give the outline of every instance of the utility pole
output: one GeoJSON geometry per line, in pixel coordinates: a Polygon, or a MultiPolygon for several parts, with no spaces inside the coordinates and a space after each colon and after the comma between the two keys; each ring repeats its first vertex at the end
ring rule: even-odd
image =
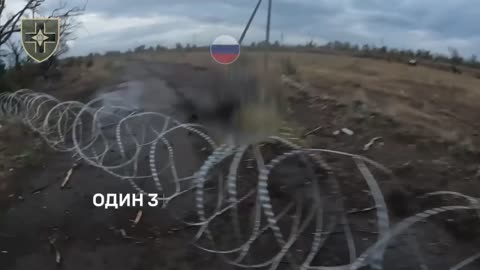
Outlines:
{"type": "MultiPolygon", "coordinates": [[[[272,4],[272,0],[268,0],[268,13],[267,20],[266,33],[266,37],[264,43],[264,66],[266,72],[268,69],[268,52],[270,45],[270,34],[271,22],[272,4]]],[[[262,2],[262,0],[258,0],[257,4],[253,12],[250,17],[244,30],[241,35],[240,40],[239,38],[239,42],[241,45],[249,28],[260,6],[262,2]]]]}
{"type": "MultiPolygon", "coordinates": [[[[271,20],[272,4],[272,0],[268,0],[268,12],[267,19],[266,34],[266,38],[264,46],[264,69],[266,74],[268,74],[269,63],[269,59],[270,39],[270,34],[271,20]]],[[[264,101],[266,97],[266,95],[265,91],[262,91],[261,96],[261,100],[264,101]]]]}
{"type": "Polygon", "coordinates": [[[272,0],[269,0],[268,5],[268,12],[267,21],[266,38],[266,45],[268,46],[270,43],[270,36],[271,18],[272,4],[272,0]]]}

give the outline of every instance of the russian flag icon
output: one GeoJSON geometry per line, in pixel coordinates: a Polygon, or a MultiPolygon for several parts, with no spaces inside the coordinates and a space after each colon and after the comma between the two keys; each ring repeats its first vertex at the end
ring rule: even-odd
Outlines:
{"type": "Polygon", "coordinates": [[[224,65],[233,63],[237,60],[240,55],[240,45],[234,37],[226,35],[221,35],[214,40],[210,47],[211,57],[217,62],[224,65]]]}

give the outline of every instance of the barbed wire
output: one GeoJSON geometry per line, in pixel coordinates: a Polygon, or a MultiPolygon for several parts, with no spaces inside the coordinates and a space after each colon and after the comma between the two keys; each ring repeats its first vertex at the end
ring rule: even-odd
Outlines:
{"type": "MultiPolygon", "coordinates": [[[[85,104],[75,101],[62,102],[50,95],[24,90],[0,95],[0,118],[17,118],[43,137],[54,150],[71,153],[75,157],[112,175],[122,181],[128,181],[137,192],[148,193],[137,181],[144,180],[151,182],[164,207],[171,208],[177,199],[183,196],[194,205],[195,220],[181,220],[187,224],[198,227],[193,243],[200,249],[217,254],[227,262],[238,267],[278,269],[284,262],[296,269],[358,269],[369,264],[372,269],[383,269],[385,254],[390,241],[422,221],[445,212],[454,211],[473,211],[480,217],[480,199],[453,192],[443,191],[426,194],[424,198],[436,196],[454,196],[465,200],[465,204],[434,208],[407,218],[392,226],[384,196],[374,175],[373,169],[386,177],[392,177],[391,171],[378,163],[361,156],[325,149],[305,149],[285,139],[273,136],[258,144],[246,145],[217,145],[200,125],[182,123],[164,114],[135,110],[125,105],[104,105],[101,99],[95,99],[85,104]],[[337,177],[337,171],[324,159],[324,155],[333,155],[353,161],[358,175],[364,180],[373,200],[378,237],[374,244],[359,253],[350,223],[348,211],[343,204],[343,195],[337,177]],[[185,135],[185,140],[195,144],[191,151],[200,149],[205,158],[193,173],[185,175],[185,162],[177,162],[177,150],[172,140],[178,139],[185,135]],[[342,258],[346,255],[344,262],[335,266],[319,266],[321,251],[339,232],[346,243],[346,249],[336,250],[342,258]]],[[[450,269],[461,269],[477,260],[480,256],[474,254],[450,269]]]]}

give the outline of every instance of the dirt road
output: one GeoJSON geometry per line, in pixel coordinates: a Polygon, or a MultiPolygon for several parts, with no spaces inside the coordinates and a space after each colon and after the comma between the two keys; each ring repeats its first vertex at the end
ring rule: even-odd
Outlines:
{"type": "MultiPolygon", "coordinates": [[[[189,245],[196,231],[173,219],[168,211],[163,209],[147,207],[139,224],[132,229],[132,222],[139,209],[129,208],[107,209],[93,207],[92,198],[95,193],[134,193],[130,185],[96,168],[84,164],[74,171],[67,189],[60,189],[61,183],[74,162],[70,154],[53,153],[45,162],[46,167],[20,172],[14,178],[20,185],[5,215],[0,222],[0,269],[56,269],[54,248],[50,241],[54,237],[56,247],[61,256],[61,269],[113,269],[117,270],[152,269],[230,269],[216,258],[189,245]]],[[[187,66],[173,67],[167,64],[155,66],[140,62],[132,62],[124,73],[120,75],[125,82],[107,89],[99,89],[96,95],[104,97],[106,105],[119,103],[130,104],[132,108],[165,113],[183,121],[187,114],[172,105],[177,103],[177,96],[167,85],[163,78],[172,77],[175,72],[184,72],[187,66]]],[[[198,169],[201,159],[193,154],[194,150],[186,137],[177,137],[172,143],[176,146],[176,157],[182,161],[182,173],[191,174],[198,169]]],[[[203,96],[200,88],[198,94],[203,96]]]]}
{"type": "MultiPolygon", "coordinates": [[[[8,270],[35,269],[44,270],[60,268],[68,270],[85,269],[139,270],[190,269],[235,269],[223,263],[219,257],[199,250],[189,244],[196,232],[195,228],[187,227],[173,218],[168,211],[160,208],[145,208],[140,223],[134,227],[130,226],[139,209],[123,208],[116,210],[93,207],[92,196],[96,193],[133,193],[130,185],[96,168],[84,164],[74,171],[67,190],[59,188],[63,178],[74,162],[69,154],[55,153],[46,159],[44,167],[18,172],[15,178],[19,187],[8,206],[8,210],[0,222],[0,267],[8,270]],[[62,261],[59,267],[55,261],[55,249],[60,253],[62,261]]],[[[383,148],[373,146],[368,155],[385,162],[387,166],[396,169],[405,186],[414,186],[419,192],[428,190],[439,183],[431,179],[466,177],[467,173],[460,167],[476,164],[475,159],[466,165],[460,165],[463,161],[448,157],[447,162],[459,170],[451,170],[445,175],[445,166],[437,164],[442,157],[447,157],[448,153],[441,147],[424,141],[413,135],[404,133],[406,128],[391,120],[380,117],[364,116],[348,119],[349,107],[331,100],[321,100],[321,104],[312,106],[303,95],[291,100],[295,116],[308,129],[317,128],[320,122],[323,126],[312,138],[313,146],[358,152],[370,138],[382,135],[383,148]],[[356,132],[354,137],[332,135],[332,131],[342,127],[350,127],[356,132]]],[[[137,109],[160,112],[185,120],[191,116],[191,112],[179,110],[176,105],[179,97],[171,87],[180,85],[184,94],[200,102],[209,103],[208,77],[203,69],[189,65],[164,63],[142,60],[132,60],[119,78],[123,83],[104,89],[98,89],[95,96],[103,96],[107,104],[114,104],[119,99],[137,109]]],[[[445,269],[473,254],[478,248],[478,241],[470,241],[472,230],[466,229],[468,239],[460,239],[442,226],[435,223],[428,223],[420,230],[412,230],[406,237],[394,242],[387,252],[386,269],[420,269],[421,264],[429,265],[433,269],[445,269]],[[422,245],[418,247],[412,246],[409,238],[416,238],[422,245]],[[421,248],[423,256],[418,256],[421,248]]],[[[372,203],[362,190],[366,188],[346,166],[339,176],[343,192],[348,195],[345,199],[348,209],[370,207],[372,203]]],[[[202,157],[190,154],[198,151],[180,135],[173,142],[177,147],[176,157],[181,161],[185,174],[193,173],[201,163],[202,157]]],[[[367,213],[352,216],[351,221],[355,229],[354,235],[363,248],[373,243],[377,235],[372,229],[372,214],[367,213]]],[[[420,209],[412,194],[395,196],[393,191],[389,204],[394,207],[393,215],[398,219],[420,209]]],[[[344,239],[332,237],[321,258],[327,262],[339,263],[346,257],[339,253],[345,250],[344,239]]],[[[184,206],[173,210],[188,216],[189,207],[186,201],[184,206]]],[[[333,165],[344,166],[337,158],[327,158],[333,165]]],[[[381,183],[391,189],[392,183],[386,181],[381,183]]],[[[468,187],[468,183],[459,183],[460,188],[468,187]]],[[[477,269],[478,265],[471,265],[471,269],[477,269]]]]}

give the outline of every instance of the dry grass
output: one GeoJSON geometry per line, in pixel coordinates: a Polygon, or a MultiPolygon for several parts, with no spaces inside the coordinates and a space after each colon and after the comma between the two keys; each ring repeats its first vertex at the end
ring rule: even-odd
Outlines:
{"type": "Polygon", "coordinates": [[[473,141],[478,144],[477,133],[479,129],[477,122],[480,116],[480,80],[467,74],[461,75],[420,66],[414,67],[402,64],[368,59],[360,59],[344,56],[340,56],[313,54],[283,54],[273,55],[274,62],[278,61],[287,56],[293,58],[299,66],[299,72],[304,84],[310,85],[310,94],[314,96],[330,96],[346,104],[351,104],[359,101],[364,104],[370,109],[393,118],[398,121],[421,127],[441,140],[450,141],[473,141]]]}
{"type": "Polygon", "coordinates": [[[86,101],[99,89],[115,83],[119,78],[119,74],[125,66],[127,62],[125,56],[113,58],[104,56],[93,59],[87,59],[83,61],[68,61],[61,64],[59,68],[62,75],[58,78],[52,80],[46,81],[42,78],[38,78],[35,90],[47,93],[52,94],[58,98],[65,100],[79,100],[86,101]]]}
{"type": "Polygon", "coordinates": [[[14,176],[21,170],[30,168],[41,164],[43,156],[48,152],[48,149],[41,138],[33,133],[30,128],[21,123],[19,119],[0,120],[0,200],[6,199],[14,190],[16,185],[20,184],[14,176]]]}
{"type": "MultiPolygon", "coordinates": [[[[458,74],[422,66],[409,66],[405,64],[372,59],[356,58],[348,56],[305,53],[296,53],[274,52],[270,53],[269,71],[268,75],[264,72],[264,56],[262,52],[249,52],[243,51],[242,58],[249,57],[248,69],[252,70],[266,81],[272,81],[268,76],[279,78],[281,74],[285,74],[285,62],[287,58],[295,68],[295,74],[290,76],[309,86],[311,96],[328,96],[346,104],[361,102],[371,110],[391,117],[398,121],[421,127],[430,135],[437,136],[440,140],[451,141],[476,141],[473,137],[477,131],[477,121],[480,117],[480,80],[470,73],[458,74]]],[[[161,52],[148,52],[130,57],[152,61],[186,63],[208,67],[218,67],[207,52],[161,52]]],[[[233,68],[228,65],[225,69],[233,68]]]]}
{"type": "MultiPolygon", "coordinates": [[[[475,134],[480,126],[476,123],[480,116],[480,100],[479,79],[470,73],[458,74],[422,66],[415,67],[400,63],[338,55],[286,52],[270,52],[269,72],[265,74],[263,53],[243,51],[240,59],[234,65],[222,67],[212,60],[208,52],[170,52],[147,52],[125,55],[96,57],[92,63],[65,68],[65,75],[55,88],[67,89],[56,95],[60,97],[78,98],[112,82],[112,78],[118,79],[118,73],[129,61],[142,60],[154,62],[168,62],[187,63],[203,67],[212,67],[228,71],[237,67],[251,71],[261,78],[266,97],[289,95],[278,82],[281,74],[288,74],[308,87],[312,96],[328,96],[348,105],[359,101],[371,111],[375,111],[393,118],[399,121],[421,127],[442,140],[449,141],[472,141],[476,144],[475,134]]],[[[283,102],[278,105],[288,112],[288,108],[283,102]]]]}

